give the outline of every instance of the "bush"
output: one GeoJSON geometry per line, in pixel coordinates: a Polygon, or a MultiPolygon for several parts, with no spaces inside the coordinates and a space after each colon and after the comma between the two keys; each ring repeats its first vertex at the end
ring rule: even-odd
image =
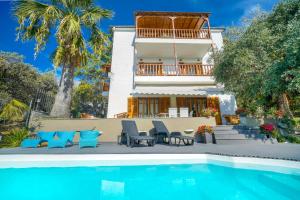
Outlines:
{"type": "Polygon", "coordinates": [[[300,144],[300,137],[298,137],[294,135],[288,135],[290,136],[286,136],[287,141],[291,143],[295,143],[300,144]]]}
{"type": "Polygon", "coordinates": [[[4,135],[1,142],[0,143],[0,147],[16,147],[20,146],[21,142],[28,136],[29,132],[30,131],[26,128],[14,128],[16,129],[12,129],[8,134],[4,135]]]}

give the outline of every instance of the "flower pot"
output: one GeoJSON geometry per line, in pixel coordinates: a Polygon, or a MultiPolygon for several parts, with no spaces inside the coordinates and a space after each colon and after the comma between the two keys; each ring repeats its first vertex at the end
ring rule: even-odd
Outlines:
{"type": "Polygon", "coordinates": [[[195,137],[195,141],[198,143],[204,143],[208,144],[209,142],[209,144],[213,143],[213,135],[209,133],[205,132],[206,133],[196,134],[195,137]]]}

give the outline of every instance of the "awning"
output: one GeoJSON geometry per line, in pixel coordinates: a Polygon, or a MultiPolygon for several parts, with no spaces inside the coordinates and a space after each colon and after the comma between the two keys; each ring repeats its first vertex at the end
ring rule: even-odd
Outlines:
{"type": "Polygon", "coordinates": [[[136,87],[131,94],[132,95],[177,95],[196,96],[203,96],[215,94],[220,94],[220,92],[223,92],[223,88],[217,88],[212,86],[210,87],[194,87],[190,86],[182,87],[175,87],[171,86],[173,87],[136,87]]]}

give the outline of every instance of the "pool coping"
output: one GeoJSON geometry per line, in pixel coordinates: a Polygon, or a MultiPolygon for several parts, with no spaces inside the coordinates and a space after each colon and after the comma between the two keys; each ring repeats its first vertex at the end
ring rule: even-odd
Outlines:
{"type": "Polygon", "coordinates": [[[236,168],[260,170],[272,171],[281,173],[296,174],[300,175],[300,162],[288,160],[271,159],[247,157],[240,157],[219,155],[207,154],[83,154],[72,154],[68,155],[64,154],[59,155],[57,154],[37,154],[27,155],[21,154],[15,155],[0,155],[0,168],[24,168],[47,167],[84,167],[107,166],[116,166],[149,165],[185,164],[212,164],[236,168]]]}

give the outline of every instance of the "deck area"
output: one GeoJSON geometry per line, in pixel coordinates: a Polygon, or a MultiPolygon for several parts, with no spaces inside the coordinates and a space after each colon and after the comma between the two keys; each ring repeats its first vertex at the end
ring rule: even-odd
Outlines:
{"type": "Polygon", "coordinates": [[[0,155],[7,154],[211,154],[232,156],[245,157],[252,157],[265,158],[276,159],[291,160],[300,161],[300,145],[294,144],[235,144],[227,145],[205,144],[199,144],[197,143],[192,146],[170,146],[166,145],[158,144],[153,147],[147,147],[143,146],[131,148],[124,145],[119,145],[115,143],[100,143],[97,148],[87,148],[79,149],[78,145],[76,145],[62,149],[59,148],[49,149],[47,147],[43,147],[35,149],[7,148],[0,149],[0,155]]]}

